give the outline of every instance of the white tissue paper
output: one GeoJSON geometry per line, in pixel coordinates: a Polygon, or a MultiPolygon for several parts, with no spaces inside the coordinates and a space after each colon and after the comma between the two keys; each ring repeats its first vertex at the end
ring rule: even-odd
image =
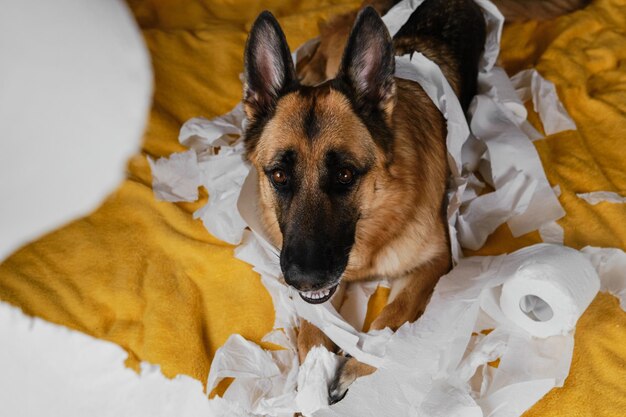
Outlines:
{"type": "MultiPolygon", "coordinates": [[[[546,178],[532,141],[542,136],[527,123],[523,102],[530,97],[550,132],[574,127],[554,91],[537,73],[523,73],[514,84],[496,64],[503,17],[488,0],[477,0],[487,20],[488,34],[479,74],[479,92],[469,110],[469,123],[441,70],[423,55],[398,57],[396,76],[417,81],[446,117],[448,157],[451,174],[448,215],[455,268],[441,279],[423,316],[414,324],[405,324],[395,334],[389,330],[362,332],[368,298],[381,282],[352,283],[345,289],[348,299],[338,310],[330,303],[309,305],[282,281],[278,248],[272,246],[263,229],[257,208],[257,172],[243,161],[242,135],[245,119],[240,104],[230,113],[215,120],[193,119],[182,127],[180,141],[194,150],[183,157],[197,161],[201,184],[209,189],[209,204],[197,214],[214,236],[238,245],[235,256],[253,265],[272,298],[276,312],[274,330],[265,337],[286,349],[268,352],[234,334],[215,355],[206,387],[210,392],[224,377],[236,377],[220,402],[252,415],[289,415],[300,411],[306,416],[365,416],[396,415],[444,416],[519,416],[553,387],[562,385],[570,369],[575,322],[595,296],[599,286],[597,273],[585,256],[572,249],[544,244],[526,248],[507,256],[462,258],[461,247],[478,249],[498,226],[506,222],[515,236],[541,228],[553,241],[559,241],[559,226],[554,222],[565,214],[546,178]],[[315,348],[298,367],[296,329],[302,317],[316,325],[344,351],[379,370],[354,382],[343,401],[328,407],[327,388],[338,362],[335,354],[315,348]],[[529,289],[525,275],[538,283],[529,289]],[[495,191],[483,193],[488,183],[495,191]],[[499,358],[498,368],[488,364],[499,358]],[[546,302],[553,315],[547,314],[546,302]]],[[[383,19],[393,34],[422,1],[402,0],[383,19]]],[[[601,274],[612,275],[612,264],[598,261],[601,274]]],[[[167,189],[155,178],[154,189],[167,189]]],[[[189,173],[171,178],[194,178],[189,173]]],[[[300,49],[293,54],[297,58],[306,53],[300,49]]]]}
{"type": "Polygon", "coordinates": [[[152,170],[153,180],[153,188],[156,198],[163,201],[196,201],[198,197],[198,186],[204,186],[211,197],[206,205],[194,213],[194,218],[201,218],[208,231],[229,243],[236,244],[241,242],[243,230],[246,226],[235,208],[238,196],[249,169],[243,160],[243,142],[239,139],[243,134],[246,122],[243,107],[240,103],[229,113],[209,121],[200,117],[191,119],[184,124],[179,135],[179,142],[192,149],[186,152],[174,154],[167,158],[160,158],[156,161],[148,158],[152,170]]]}
{"type": "Polygon", "coordinates": [[[545,79],[534,69],[530,69],[522,71],[511,78],[511,82],[515,88],[521,100],[525,102],[532,99],[534,111],[538,113],[543,125],[544,130],[548,136],[566,130],[576,130],[576,126],[558,98],[555,85],[551,82],[545,79]]]}
{"type": "Polygon", "coordinates": [[[622,309],[626,310],[626,254],[623,250],[614,248],[598,248],[589,246],[582,249],[583,253],[588,256],[591,262],[597,270],[602,279],[601,286],[602,291],[608,292],[617,297],[620,301],[620,305],[622,309]]]}
{"type": "Polygon", "coordinates": [[[626,203],[626,197],[614,192],[602,191],[596,191],[598,192],[582,193],[576,193],[577,197],[581,198],[591,205],[596,205],[603,202],[613,203],[615,204],[626,203]]]}

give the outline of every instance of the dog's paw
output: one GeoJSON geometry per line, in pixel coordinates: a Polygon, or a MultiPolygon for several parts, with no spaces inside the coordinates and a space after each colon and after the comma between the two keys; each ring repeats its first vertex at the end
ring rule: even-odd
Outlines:
{"type": "Polygon", "coordinates": [[[329,402],[331,405],[338,402],[344,398],[350,385],[358,378],[372,373],[377,369],[366,364],[360,362],[353,358],[349,358],[340,365],[334,378],[329,387],[329,402]]]}

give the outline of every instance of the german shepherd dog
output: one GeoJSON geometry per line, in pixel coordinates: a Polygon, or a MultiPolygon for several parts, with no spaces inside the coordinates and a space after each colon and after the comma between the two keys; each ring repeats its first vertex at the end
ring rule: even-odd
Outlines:
{"type": "MultiPolygon", "coordinates": [[[[381,0],[337,20],[322,36],[317,55],[302,68],[298,78],[285,37],[276,19],[268,12],[262,12],[253,25],[245,50],[244,108],[249,122],[245,134],[246,157],[259,173],[259,204],[265,226],[271,239],[281,249],[280,264],[286,283],[296,289],[306,302],[317,304],[330,300],[340,283],[384,277],[394,281],[388,303],[370,329],[397,328],[406,322],[415,321],[422,313],[438,279],[450,270],[451,260],[446,217],[446,188],[448,175],[445,119],[419,85],[407,80],[394,78],[395,56],[419,51],[438,64],[466,110],[476,90],[478,67],[486,36],[485,22],[480,8],[471,0],[425,0],[392,39],[380,18],[395,2],[381,0]]],[[[329,389],[331,403],[340,400],[357,377],[372,373],[375,369],[350,358],[343,363],[329,389]]],[[[303,320],[298,337],[299,356],[302,362],[313,345],[324,345],[331,351],[334,345],[318,328],[303,320]]]]}

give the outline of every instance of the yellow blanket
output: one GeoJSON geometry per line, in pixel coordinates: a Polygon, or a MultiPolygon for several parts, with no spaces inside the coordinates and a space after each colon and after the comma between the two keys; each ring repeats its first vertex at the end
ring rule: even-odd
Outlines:
{"type": "MultiPolygon", "coordinates": [[[[119,344],[129,351],[129,367],[143,360],[159,364],[167,376],[185,373],[205,383],[213,353],[233,332],[258,342],[271,328],[275,315],[270,297],[249,266],[233,258],[233,248],[213,238],[190,214],[203,203],[179,204],[157,202],[152,195],[150,171],[144,155],[161,156],[183,150],[176,140],[181,123],[194,116],[213,117],[227,112],[240,100],[243,47],[250,24],[263,8],[271,9],[280,20],[292,49],[316,34],[319,19],[357,7],[360,0],[303,0],[287,4],[276,0],[257,1],[195,0],[183,1],[130,0],[130,5],[143,31],[152,56],[156,82],[154,102],[141,153],[130,161],[128,179],[92,215],[76,221],[24,247],[0,266],[0,299],[21,307],[25,312],[119,344]]],[[[596,0],[587,9],[551,22],[516,24],[505,28],[501,61],[510,74],[534,66],[557,86],[561,98],[579,128],[535,142],[551,184],[561,187],[560,200],[568,214],[558,223],[564,228],[566,245],[578,248],[588,245],[626,248],[626,205],[609,203],[590,205],[575,194],[601,190],[626,194],[626,2],[618,0],[596,0]]],[[[564,388],[554,390],[525,414],[529,416],[617,416],[626,415],[626,315],[612,296],[600,294],[579,322],[572,368],[564,388]]],[[[500,254],[541,240],[536,232],[514,239],[505,225],[497,230],[478,254],[500,254]]],[[[530,117],[537,124],[536,114],[530,117]]]]}

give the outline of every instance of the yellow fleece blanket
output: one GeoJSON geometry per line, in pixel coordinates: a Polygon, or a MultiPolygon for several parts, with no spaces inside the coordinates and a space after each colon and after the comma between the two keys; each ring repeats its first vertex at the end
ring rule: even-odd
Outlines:
{"type": "MultiPolygon", "coordinates": [[[[359,0],[302,0],[289,2],[244,0],[236,3],[225,0],[190,0],[186,1],[128,0],[142,29],[152,57],[156,83],[154,102],[141,153],[130,161],[128,178],[93,214],[70,224],[21,249],[0,266],[0,299],[21,307],[25,312],[122,345],[129,353],[129,367],[142,360],[160,364],[167,377],[185,373],[205,383],[213,355],[230,334],[237,333],[256,342],[273,327],[274,311],[269,295],[249,266],[233,258],[233,247],[216,240],[190,214],[207,200],[192,204],[157,202],[152,195],[150,171],[145,156],[159,157],[183,150],[177,141],[178,129],[187,119],[201,115],[210,118],[227,112],[240,100],[243,45],[252,22],[261,9],[272,9],[283,27],[292,49],[317,34],[318,20],[359,6],[359,0]]],[[[510,74],[535,66],[544,77],[556,83],[560,97],[579,128],[535,142],[551,185],[560,185],[560,201],[568,214],[558,222],[564,228],[565,244],[579,249],[587,245],[626,248],[626,204],[602,203],[592,206],[575,194],[604,190],[626,195],[626,2],[622,0],[596,0],[586,9],[551,22],[508,25],[503,36],[501,61],[510,74]]],[[[526,416],[626,416],[626,315],[612,296],[600,294],[578,323],[571,373],[563,388],[554,390],[527,412],[526,416]]],[[[542,240],[536,232],[514,239],[506,226],[499,228],[477,254],[501,254],[542,240]]],[[[531,113],[531,121],[540,127],[537,117],[531,113]]]]}

